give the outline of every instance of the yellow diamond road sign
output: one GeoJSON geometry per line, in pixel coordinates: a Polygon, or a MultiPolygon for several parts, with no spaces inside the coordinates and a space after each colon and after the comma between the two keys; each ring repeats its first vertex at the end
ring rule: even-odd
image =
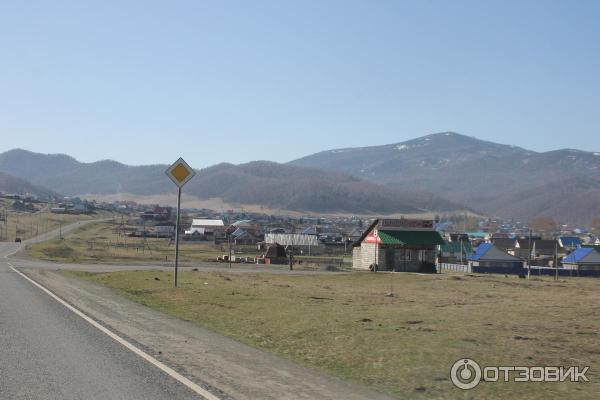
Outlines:
{"type": "Polygon", "coordinates": [[[195,174],[195,171],[180,157],[176,162],[169,167],[165,172],[168,177],[180,188],[184,186],[195,174]]]}

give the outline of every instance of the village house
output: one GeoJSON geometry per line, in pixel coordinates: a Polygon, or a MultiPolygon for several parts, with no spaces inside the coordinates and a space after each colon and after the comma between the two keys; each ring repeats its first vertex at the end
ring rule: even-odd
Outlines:
{"type": "Polygon", "coordinates": [[[440,235],[434,228],[433,221],[429,220],[403,219],[376,219],[353,246],[353,268],[363,270],[409,271],[414,272],[426,270],[430,271],[435,268],[437,250],[437,246],[445,243],[440,235]]]}
{"type": "Polygon", "coordinates": [[[553,264],[554,257],[563,257],[566,253],[566,249],[560,246],[560,242],[554,239],[548,240],[544,240],[537,237],[533,238],[524,237],[526,238],[516,238],[512,239],[504,238],[500,238],[492,239],[492,243],[498,248],[507,253],[513,256],[519,257],[520,259],[528,261],[531,253],[531,258],[532,264],[539,265],[548,265],[553,264]]]}
{"type": "Polygon", "coordinates": [[[559,244],[561,247],[566,249],[570,251],[574,250],[577,248],[581,247],[582,243],[581,239],[579,237],[573,236],[562,236],[557,240],[559,240],[559,244]]]}
{"type": "Polygon", "coordinates": [[[568,256],[564,257],[562,261],[564,269],[568,269],[582,271],[600,271],[600,252],[593,247],[583,247],[575,250],[570,254],[568,256]]]}
{"type": "Polygon", "coordinates": [[[255,245],[262,241],[264,237],[258,236],[255,232],[257,231],[247,230],[240,228],[236,228],[233,232],[229,233],[229,240],[235,245],[255,245]]]}
{"type": "Polygon", "coordinates": [[[174,237],[175,231],[176,228],[174,223],[170,223],[166,222],[167,223],[162,223],[158,224],[153,227],[153,236],[157,237],[166,238],[170,238],[174,237]]]}
{"type": "Polygon", "coordinates": [[[440,263],[462,263],[467,261],[467,256],[472,253],[472,246],[470,241],[467,240],[463,241],[453,241],[447,242],[443,245],[440,246],[440,263]]]}
{"type": "Polygon", "coordinates": [[[520,248],[519,241],[515,238],[492,238],[492,242],[495,246],[509,254],[515,256],[517,256],[520,248]]]}
{"type": "Polygon", "coordinates": [[[530,239],[526,237],[517,239],[518,245],[518,250],[515,255],[519,256],[524,260],[529,260],[530,254],[531,253],[532,264],[539,265],[548,265],[553,261],[555,257],[560,257],[567,253],[560,245],[558,241],[554,239],[545,240],[545,239],[534,238],[530,239]]]}
{"type": "Polygon", "coordinates": [[[472,254],[468,256],[468,263],[471,271],[481,273],[521,273],[523,266],[523,262],[520,258],[510,254],[497,247],[492,243],[481,243],[472,254]]]}
{"type": "Polygon", "coordinates": [[[359,240],[362,235],[363,231],[362,229],[358,228],[354,228],[347,234],[348,242],[349,240],[352,244],[353,243],[359,240]]]}
{"type": "Polygon", "coordinates": [[[185,235],[200,238],[204,240],[217,240],[225,238],[225,225],[221,219],[193,219],[191,224],[190,229],[185,231],[185,235]]]}

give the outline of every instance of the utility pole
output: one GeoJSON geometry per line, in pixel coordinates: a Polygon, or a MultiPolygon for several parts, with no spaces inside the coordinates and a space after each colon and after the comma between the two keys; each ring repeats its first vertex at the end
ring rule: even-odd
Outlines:
{"type": "Polygon", "coordinates": [[[558,268],[557,251],[557,246],[558,244],[556,239],[555,242],[555,247],[554,258],[555,276],[555,280],[558,280],[558,268]]]}
{"type": "MultiPolygon", "coordinates": [[[[1,212],[0,215],[0,221],[4,222],[4,225],[6,225],[6,217],[1,212]]],[[[3,227],[0,227],[0,242],[3,238],[3,227]]]]}
{"type": "Polygon", "coordinates": [[[292,271],[293,269],[293,256],[295,240],[295,233],[296,227],[293,219],[290,219],[291,231],[290,238],[291,236],[291,243],[288,244],[289,252],[289,270],[292,271]]]}
{"type": "Polygon", "coordinates": [[[531,267],[531,238],[532,232],[530,228],[529,230],[528,251],[528,272],[527,277],[528,281],[530,279],[531,267]]]}
{"type": "Polygon", "coordinates": [[[231,234],[229,233],[227,233],[228,241],[229,255],[228,260],[229,264],[229,268],[232,268],[232,249],[231,238],[231,234]]]}
{"type": "Polygon", "coordinates": [[[291,233],[292,243],[290,247],[289,262],[289,268],[291,272],[293,269],[293,249],[294,239],[295,227],[293,223],[292,222],[292,226],[291,233]]]}
{"type": "Polygon", "coordinates": [[[378,268],[377,262],[378,250],[378,234],[376,230],[376,228],[373,229],[374,245],[374,268],[374,272],[376,272],[378,268]]]}
{"type": "Polygon", "coordinates": [[[146,221],[143,217],[142,219],[143,230],[142,233],[142,253],[145,254],[146,240],[146,232],[145,225],[146,221]]]}

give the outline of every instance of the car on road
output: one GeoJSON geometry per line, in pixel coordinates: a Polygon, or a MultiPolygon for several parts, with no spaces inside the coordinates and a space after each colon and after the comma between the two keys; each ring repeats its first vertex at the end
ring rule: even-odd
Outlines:
{"type": "Polygon", "coordinates": [[[21,243],[22,239],[21,241],[21,238],[17,238],[19,237],[15,238],[15,242],[17,243],[21,243]]]}

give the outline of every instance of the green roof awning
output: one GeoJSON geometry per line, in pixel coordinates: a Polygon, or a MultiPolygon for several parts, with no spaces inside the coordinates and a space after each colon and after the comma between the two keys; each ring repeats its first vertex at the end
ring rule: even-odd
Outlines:
{"type": "Polygon", "coordinates": [[[444,245],[445,242],[437,231],[392,231],[380,230],[378,234],[382,244],[399,245],[407,246],[414,245],[444,245]]]}

